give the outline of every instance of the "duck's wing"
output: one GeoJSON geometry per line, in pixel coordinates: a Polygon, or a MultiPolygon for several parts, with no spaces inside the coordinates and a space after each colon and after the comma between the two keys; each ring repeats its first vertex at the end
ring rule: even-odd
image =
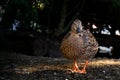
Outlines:
{"type": "Polygon", "coordinates": [[[94,57],[98,50],[98,43],[92,33],[88,30],[84,30],[83,32],[83,36],[82,37],[84,41],[84,45],[86,48],[86,52],[84,56],[83,57],[87,59],[90,58],[94,57]]]}

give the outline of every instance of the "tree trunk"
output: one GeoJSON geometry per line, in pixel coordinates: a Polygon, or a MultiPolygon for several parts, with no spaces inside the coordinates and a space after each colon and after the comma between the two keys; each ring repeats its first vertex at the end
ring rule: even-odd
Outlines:
{"type": "Polygon", "coordinates": [[[63,3],[61,14],[60,21],[58,25],[58,30],[55,31],[56,35],[57,36],[58,36],[62,33],[64,32],[64,26],[66,18],[66,10],[67,12],[66,1],[68,0],[64,0],[63,3]]]}
{"type": "Polygon", "coordinates": [[[54,36],[56,35],[56,32],[60,31],[58,29],[59,29],[59,26],[63,25],[63,23],[62,22],[64,22],[63,20],[61,20],[61,17],[63,17],[63,15],[62,15],[63,12],[62,12],[63,4],[65,1],[64,0],[51,0],[51,5],[50,5],[50,9],[49,9],[49,22],[48,22],[49,35],[53,35],[54,36]],[[62,12],[62,13],[61,12],[62,12]],[[62,22],[61,22],[62,21],[62,22]]]}

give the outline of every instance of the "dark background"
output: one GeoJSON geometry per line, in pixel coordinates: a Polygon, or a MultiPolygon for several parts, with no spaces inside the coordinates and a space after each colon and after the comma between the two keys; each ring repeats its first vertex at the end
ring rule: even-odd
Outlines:
{"type": "Polygon", "coordinates": [[[109,47],[109,46],[113,46],[112,57],[107,54],[99,54],[95,57],[106,57],[106,56],[110,58],[120,58],[119,47],[120,49],[120,36],[116,35],[115,32],[116,30],[120,30],[120,1],[118,0],[0,0],[0,51],[3,52],[3,51],[8,52],[15,52],[29,55],[34,56],[61,57],[61,55],[59,49],[60,44],[61,40],[65,34],[69,31],[70,27],[70,26],[74,20],[74,19],[79,18],[82,22],[85,28],[89,28],[92,33],[94,31],[93,35],[94,35],[99,44],[99,45],[109,47]],[[111,34],[109,35],[105,34],[101,34],[102,29],[108,29],[111,34]],[[97,27],[97,29],[93,29],[92,26],[94,23],[97,27]],[[108,27],[110,24],[111,28],[108,27]],[[17,27],[14,29],[12,28],[17,27]]]}

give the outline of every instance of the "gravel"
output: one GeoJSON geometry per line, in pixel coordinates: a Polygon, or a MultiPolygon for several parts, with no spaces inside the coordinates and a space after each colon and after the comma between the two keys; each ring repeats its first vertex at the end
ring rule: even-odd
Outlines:
{"type": "MultiPolygon", "coordinates": [[[[120,59],[116,59],[98,58],[94,58],[91,60],[89,60],[89,64],[87,68],[87,73],[85,74],[73,73],[68,70],[68,69],[72,68],[72,61],[68,60],[64,58],[53,58],[47,57],[33,56],[29,56],[18,53],[9,53],[1,52],[0,55],[0,80],[120,80],[120,59]]],[[[80,60],[78,60],[78,63],[81,69],[81,67],[84,61],[80,60]]]]}

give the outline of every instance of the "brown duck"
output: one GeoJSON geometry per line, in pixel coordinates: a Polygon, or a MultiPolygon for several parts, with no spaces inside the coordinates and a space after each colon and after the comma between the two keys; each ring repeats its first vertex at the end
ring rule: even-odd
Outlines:
{"type": "Polygon", "coordinates": [[[90,29],[85,30],[85,28],[84,30],[80,20],[78,19],[77,19],[72,23],[71,28],[71,29],[67,35],[65,35],[64,39],[62,41],[60,49],[64,57],[66,58],[74,61],[74,65],[72,69],[70,70],[73,72],[84,73],[82,74],[86,73],[86,67],[88,64],[88,59],[92,58],[97,53],[98,49],[98,44],[95,38],[89,30],[90,29]],[[82,59],[86,60],[85,65],[84,65],[82,70],[79,70],[79,68],[77,64],[77,61],[75,60],[80,59],[84,60],[82,59]]]}

